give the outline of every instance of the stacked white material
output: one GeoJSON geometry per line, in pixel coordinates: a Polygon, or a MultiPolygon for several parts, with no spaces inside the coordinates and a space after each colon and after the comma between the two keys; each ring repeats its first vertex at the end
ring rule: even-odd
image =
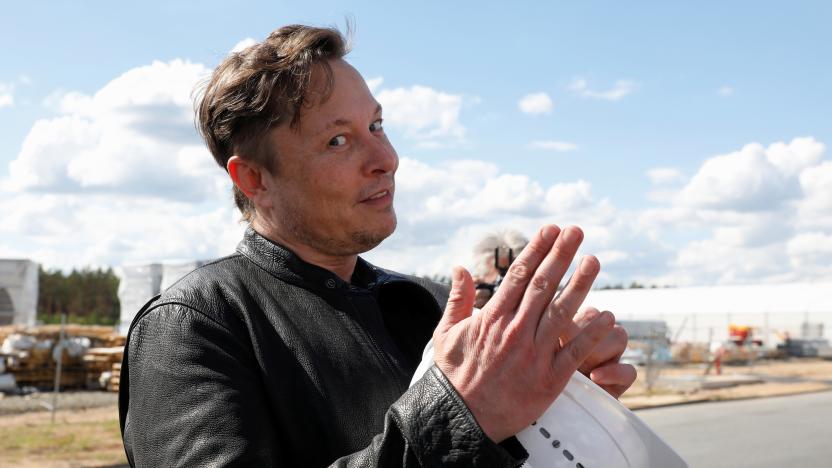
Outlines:
{"type": "Polygon", "coordinates": [[[29,326],[35,325],[38,294],[38,264],[29,260],[20,260],[0,259],[0,325],[6,325],[11,324],[29,326]]]}
{"type": "Polygon", "coordinates": [[[186,261],[184,262],[173,262],[123,266],[116,271],[120,281],[118,293],[121,307],[119,332],[126,335],[130,325],[136,314],[148,300],[166,289],[190,272],[207,262],[201,261],[186,261]]]}
{"type": "Polygon", "coordinates": [[[173,263],[175,262],[168,263],[164,263],[162,269],[162,279],[160,291],[164,291],[183,277],[195,269],[206,263],[202,261],[186,261],[188,262],[173,263]]]}
{"type": "Polygon", "coordinates": [[[136,314],[147,301],[159,293],[162,280],[162,265],[158,263],[140,265],[126,265],[115,270],[120,280],[118,291],[120,306],[120,316],[119,333],[126,334],[132,321],[136,314]]]}
{"type": "Polygon", "coordinates": [[[792,337],[800,337],[803,322],[822,323],[825,330],[832,330],[832,283],[822,283],[801,283],[669,288],[652,289],[596,290],[590,293],[585,303],[603,310],[611,310],[620,320],[663,320],[667,322],[672,337],[680,332],[678,340],[684,342],[707,342],[713,329],[712,341],[721,341],[728,338],[728,328],[730,324],[755,326],[755,338],[761,338],[769,346],[776,344],[785,333],[792,337]]]}

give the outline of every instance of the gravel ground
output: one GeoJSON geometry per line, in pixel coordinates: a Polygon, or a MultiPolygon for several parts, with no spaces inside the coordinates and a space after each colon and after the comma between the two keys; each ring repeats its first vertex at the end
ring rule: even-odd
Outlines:
{"type": "MultiPolygon", "coordinates": [[[[4,395],[0,392],[0,416],[38,411],[50,411],[53,400],[53,394],[37,392],[25,395],[4,395]]],[[[113,392],[97,391],[73,391],[59,393],[57,400],[58,409],[86,409],[117,405],[118,394],[113,392]]]]}

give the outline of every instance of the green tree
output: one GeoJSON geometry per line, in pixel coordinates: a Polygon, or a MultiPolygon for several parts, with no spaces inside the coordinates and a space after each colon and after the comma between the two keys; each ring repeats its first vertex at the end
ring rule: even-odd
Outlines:
{"type": "Polygon", "coordinates": [[[119,304],[117,294],[119,280],[111,268],[72,270],[68,275],[59,270],[47,271],[40,267],[39,276],[38,319],[46,323],[59,323],[61,314],[66,313],[70,323],[112,325],[119,321],[119,304]]]}

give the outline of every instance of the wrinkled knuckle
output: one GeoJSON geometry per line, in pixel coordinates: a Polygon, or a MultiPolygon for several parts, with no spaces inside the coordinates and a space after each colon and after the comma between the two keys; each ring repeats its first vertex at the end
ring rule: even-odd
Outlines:
{"type": "Polygon", "coordinates": [[[449,293],[448,302],[451,303],[458,303],[462,302],[465,296],[464,295],[461,291],[456,290],[452,290],[450,294],[449,293]]]}
{"type": "Polygon", "coordinates": [[[524,251],[528,251],[531,254],[541,257],[546,254],[547,250],[541,243],[536,242],[532,242],[524,248],[524,251]]]}
{"type": "Polygon", "coordinates": [[[563,246],[559,246],[554,249],[553,255],[556,261],[567,263],[571,263],[574,256],[574,252],[571,252],[570,249],[566,248],[563,246]]]}
{"type": "Polygon", "coordinates": [[[549,281],[547,277],[543,275],[536,275],[532,278],[531,285],[532,289],[538,291],[546,291],[549,286],[549,281]]]}
{"type": "Polygon", "coordinates": [[[546,309],[545,314],[546,320],[551,322],[554,326],[558,327],[562,326],[565,322],[565,314],[562,307],[558,306],[551,306],[546,309]]]}
{"type": "Polygon", "coordinates": [[[520,262],[513,263],[508,272],[508,277],[512,279],[516,283],[524,283],[528,281],[530,273],[528,266],[524,263],[520,262]]]}

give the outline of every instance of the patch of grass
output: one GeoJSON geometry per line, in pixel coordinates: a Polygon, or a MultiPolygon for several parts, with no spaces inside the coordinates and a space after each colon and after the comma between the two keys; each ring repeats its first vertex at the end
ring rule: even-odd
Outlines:
{"type": "Polygon", "coordinates": [[[82,460],[100,462],[104,464],[126,463],[117,418],[100,421],[84,421],[71,423],[60,421],[51,424],[48,420],[28,423],[12,427],[0,426],[0,459],[7,460],[12,462],[24,460],[31,461],[35,459],[46,460],[64,460],[69,461],[82,460]]]}

